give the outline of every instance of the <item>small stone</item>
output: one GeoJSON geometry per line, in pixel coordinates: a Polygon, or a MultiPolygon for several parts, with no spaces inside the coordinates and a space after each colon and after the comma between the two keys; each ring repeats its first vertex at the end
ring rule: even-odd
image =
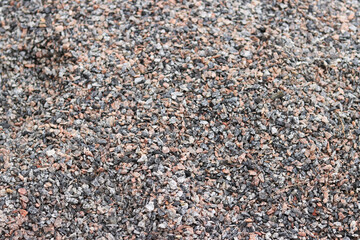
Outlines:
{"type": "Polygon", "coordinates": [[[58,219],[57,217],[54,223],[54,227],[57,228],[61,227],[62,225],[62,220],[59,216],[58,219]]]}
{"type": "Polygon", "coordinates": [[[355,232],[358,230],[357,223],[356,221],[351,221],[350,226],[350,232],[354,233],[355,232]]]}
{"type": "Polygon", "coordinates": [[[147,157],[144,153],[138,160],[139,164],[140,163],[146,162],[148,158],[147,157]]]}
{"type": "MultiPolygon", "coordinates": [[[[6,191],[6,193],[10,194],[14,192],[12,189],[7,188],[6,191]]],[[[26,190],[25,191],[26,193],[26,190]]]]}
{"type": "Polygon", "coordinates": [[[136,83],[134,84],[139,84],[143,82],[144,80],[144,78],[142,77],[137,77],[139,78],[135,78],[134,82],[136,83]]]}
{"type": "Polygon", "coordinates": [[[47,27],[46,22],[47,21],[43,18],[40,18],[39,27],[42,28],[46,28],[47,27]]]}
{"type": "Polygon", "coordinates": [[[107,240],[115,240],[115,238],[111,233],[107,233],[106,236],[107,240]]]}
{"type": "Polygon", "coordinates": [[[141,220],[138,224],[139,227],[144,228],[145,228],[146,224],[144,220],[142,222],[141,220]]]}
{"type": "Polygon", "coordinates": [[[30,201],[29,200],[28,197],[27,197],[23,195],[19,197],[21,198],[20,199],[21,201],[26,203],[30,201]]]}
{"type": "Polygon", "coordinates": [[[28,213],[29,212],[23,209],[20,209],[19,212],[23,217],[26,217],[28,213]]]}
{"type": "Polygon", "coordinates": [[[328,171],[330,171],[334,168],[330,165],[327,165],[323,167],[323,170],[328,171]]]}
{"type": "Polygon", "coordinates": [[[251,59],[253,55],[251,51],[248,51],[244,50],[242,51],[241,51],[240,55],[243,57],[250,59],[251,59]]]}
{"type": "Polygon", "coordinates": [[[112,116],[108,118],[107,121],[108,125],[111,127],[113,127],[115,122],[115,118],[116,117],[112,116]]]}
{"type": "Polygon", "coordinates": [[[171,95],[172,99],[176,100],[178,98],[176,97],[183,96],[183,93],[181,92],[175,92],[171,93],[171,95]]]}
{"type": "Polygon", "coordinates": [[[279,132],[278,131],[276,127],[272,127],[271,129],[271,133],[274,135],[275,135],[279,132]]]}
{"type": "Polygon", "coordinates": [[[162,151],[165,155],[166,154],[170,152],[170,149],[167,147],[163,147],[162,151]]]}
{"type": "Polygon", "coordinates": [[[53,149],[46,151],[46,155],[49,157],[53,157],[55,154],[55,150],[53,149]]]}
{"type": "Polygon", "coordinates": [[[265,191],[261,191],[259,194],[259,199],[263,201],[265,201],[268,197],[265,191]]]}
{"type": "Polygon", "coordinates": [[[60,25],[55,27],[55,31],[56,33],[60,33],[64,31],[64,27],[60,25]]]}
{"type": "Polygon", "coordinates": [[[22,188],[18,189],[19,194],[24,195],[25,195],[27,194],[27,190],[25,188],[22,188]]]}
{"type": "Polygon", "coordinates": [[[258,175],[257,174],[257,172],[253,170],[249,170],[249,175],[254,176],[258,175]]]}
{"type": "Polygon", "coordinates": [[[167,227],[167,223],[165,222],[158,225],[158,227],[162,229],[165,229],[167,227]]]}
{"type": "Polygon", "coordinates": [[[4,189],[0,189],[0,197],[2,197],[6,195],[6,190],[4,189]]]}
{"type": "Polygon", "coordinates": [[[177,189],[177,184],[172,178],[169,182],[169,185],[170,189],[174,189],[172,190],[177,189]]]}
{"type": "Polygon", "coordinates": [[[155,208],[154,203],[155,202],[151,201],[147,204],[146,205],[145,207],[147,211],[152,212],[154,209],[155,208]]]}

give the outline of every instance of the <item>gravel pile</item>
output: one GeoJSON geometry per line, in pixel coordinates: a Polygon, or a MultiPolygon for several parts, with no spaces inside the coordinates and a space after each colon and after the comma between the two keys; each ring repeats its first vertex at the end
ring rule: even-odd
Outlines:
{"type": "Polygon", "coordinates": [[[360,6],[357,0],[283,1],[212,1],[178,1],[22,0],[0,0],[0,239],[244,239],[360,239],[360,73],[360,6]]]}

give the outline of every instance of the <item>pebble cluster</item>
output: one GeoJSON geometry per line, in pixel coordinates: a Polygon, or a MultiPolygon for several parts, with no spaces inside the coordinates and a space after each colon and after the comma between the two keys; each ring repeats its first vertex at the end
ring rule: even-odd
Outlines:
{"type": "Polygon", "coordinates": [[[280,0],[276,1],[242,0],[179,0],[160,1],[146,0],[76,0],[72,1],[50,0],[0,0],[0,239],[96,239],[100,240],[133,239],[360,239],[360,13],[358,0],[280,0]]]}

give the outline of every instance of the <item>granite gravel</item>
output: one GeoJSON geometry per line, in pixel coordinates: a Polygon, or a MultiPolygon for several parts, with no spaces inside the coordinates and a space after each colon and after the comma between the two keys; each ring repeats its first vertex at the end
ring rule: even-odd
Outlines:
{"type": "Polygon", "coordinates": [[[100,240],[133,239],[360,239],[360,233],[360,31],[360,3],[355,0],[282,0],[274,1],[240,0],[208,1],[176,0],[165,1],[139,0],[123,1],[87,0],[66,1],[54,0],[0,0],[0,239],[96,239],[100,240]]]}

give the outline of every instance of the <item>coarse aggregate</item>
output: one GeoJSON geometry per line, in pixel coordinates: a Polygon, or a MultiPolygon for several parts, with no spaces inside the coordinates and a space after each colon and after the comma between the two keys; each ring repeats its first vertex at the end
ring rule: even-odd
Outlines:
{"type": "Polygon", "coordinates": [[[159,1],[147,0],[0,0],[0,239],[95,239],[100,240],[135,239],[279,239],[360,239],[360,31],[360,3],[355,0],[263,0],[180,0],[159,1]]]}

